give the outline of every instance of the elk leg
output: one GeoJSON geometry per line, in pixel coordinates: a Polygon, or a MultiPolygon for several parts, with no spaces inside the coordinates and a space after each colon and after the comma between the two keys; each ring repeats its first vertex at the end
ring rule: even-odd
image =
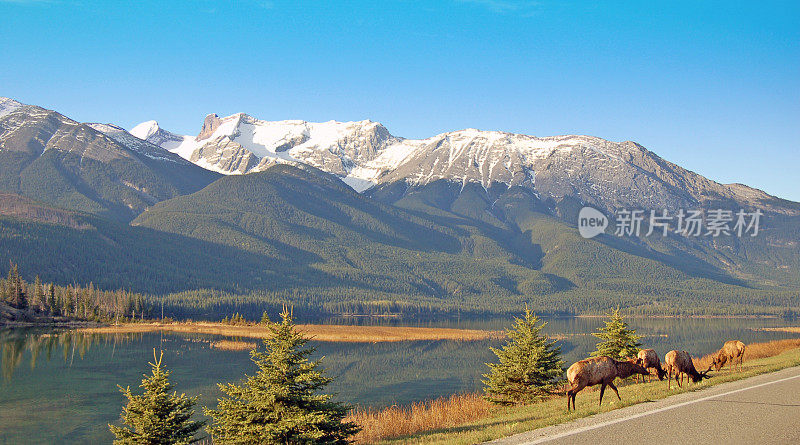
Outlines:
{"type": "Polygon", "coordinates": [[[600,400],[599,405],[602,406],[602,401],[604,393],[606,386],[606,385],[604,382],[601,386],[600,395],[600,400]]]}
{"type": "Polygon", "coordinates": [[[668,390],[672,389],[671,388],[672,373],[672,369],[670,366],[668,369],[668,390]]]}
{"type": "Polygon", "coordinates": [[[608,384],[610,388],[614,391],[620,401],[621,401],[621,398],[616,387],[613,383],[614,382],[611,382],[608,384]]]}
{"type": "Polygon", "coordinates": [[[570,411],[571,392],[570,390],[569,390],[566,391],[567,402],[568,412],[570,411]]]}

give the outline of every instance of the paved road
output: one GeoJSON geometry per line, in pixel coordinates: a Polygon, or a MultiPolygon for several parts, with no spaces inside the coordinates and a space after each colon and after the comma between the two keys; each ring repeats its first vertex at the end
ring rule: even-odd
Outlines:
{"type": "Polygon", "coordinates": [[[680,394],[664,399],[620,409],[560,425],[544,428],[512,436],[491,443],[498,445],[539,444],[581,444],[636,443],[669,444],[678,443],[733,444],[800,444],[800,366],[733,382],[717,385],[701,391],[680,394]]]}

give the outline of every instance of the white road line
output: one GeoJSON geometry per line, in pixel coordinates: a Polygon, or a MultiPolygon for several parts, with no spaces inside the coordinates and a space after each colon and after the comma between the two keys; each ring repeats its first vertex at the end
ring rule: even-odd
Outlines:
{"type": "Polygon", "coordinates": [[[543,443],[569,436],[623,422],[670,410],[684,406],[704,401],[729,395],[773,384],[795,379],[800,378],[800,374],[794,376],[785,378],[756,385],[729,391],[724,393],[708,396],[664,407],[641,413],[631,415],[623,418],[615,419],[583,427],[530,441],[521,442],[526,445],[531,445],[543,443]]]}

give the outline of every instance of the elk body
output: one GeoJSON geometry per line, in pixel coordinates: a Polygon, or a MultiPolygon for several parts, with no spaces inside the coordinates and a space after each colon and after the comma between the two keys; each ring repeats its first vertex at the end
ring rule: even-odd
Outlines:
{"type": "Polygon", "coordinates": [[[680,388],[682,384],[683,375],[685,375],[691,378],[694,383],[700,382],[703,378],[707,378],[707,373],[711,370],[710,366],[708,370],[699,373],[695,368],[690,354],[685,351],[672,350],[665,355],[665,362],[668,374],[668,388],[669,390],[673,371],[675,372],[675,377],[680,388]]]}
{"type": "Polygon", "coordinates": [[[618,391],[613,382],[617,377],[622,378],[626,378],[634,374],[649,375],[649,371],[640,365],[634,360],[628,361],[618,361],[606,356],[592,358],[578,361],[570,366],[567,371],[567,378],[571,387],[567,392],[568,402],[568,412],[570,409],[570,402],[573,409],[575,409],[575,398],[577,393],[587,386],[601,385],[600,394],[600,404],[602,404],[602,400],[606,386],[609,386],[616,394],[621,401],[618,391]]]}
{"type": "MultiPolygon", "coordinates": [[[[663,378],[666,373],[662,368],[658,355],[653,349],[644,349],[638,352],[637,363],[649,370],[655,368],[658,379],[663,381],[663,378]]],[[[648,381],[652,381],[652,374],[648,372],[648,381]]],[[[639,377],[637,373],[637,383],[639,377]]]]}
{"type": "Polygon", "coordinates": [[[729,361],[734,368],[738,362],[740,371],[743,363],[743,357],[746,348],[744,343],[738,340],[731,340],[724,343],[723,348],[716,353],[713,358],[713,365],[716,371],[718,371],[729,361]]]}

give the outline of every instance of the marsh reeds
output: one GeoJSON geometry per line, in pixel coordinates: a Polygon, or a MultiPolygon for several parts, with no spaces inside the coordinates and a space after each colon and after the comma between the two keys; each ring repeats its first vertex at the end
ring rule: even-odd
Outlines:
{"type": "Polygon", "coordinates": [[[356,423],[363,429],[353,439],[358,443],[370,443],[383,439],[411,435],[418,432],[457,426],[466,423],[478,420],[490,414],[494,406],[476,393],[454,395],[429,401],[419,402],[406,406],[393,406],[382,409],[354,409],[346,419],[356,423]]]}
{"type": "MultiPolygon", "coordinates": [[[[502,338],[503,332],[481,330],[392,326],[311,325],[296,325],[299,330],[315,341],[348,342],[383,342],[441,340],[451,340],[470,341],[502,338]]],[[[78,329],[82,333],[121,333],[168,332],[206,334],[248,338],[267,338],[271,332],[267,326],[258,324],[242,325],[231,325],[222,323],[202,322],[178,322],[174,323],[132,323],[119,325],[78,329]]]]}

